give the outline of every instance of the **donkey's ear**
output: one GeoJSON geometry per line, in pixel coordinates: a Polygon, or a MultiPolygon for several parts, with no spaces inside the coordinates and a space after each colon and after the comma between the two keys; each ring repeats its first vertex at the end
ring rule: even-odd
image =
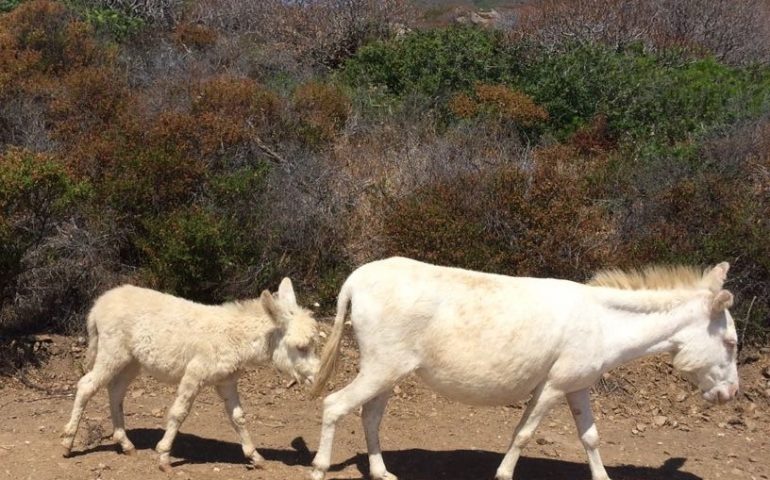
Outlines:
{"type": "Polygon", "coordinates": [[[712,311],[716,313],[721,312],[729,308],[733,305],[734,299],[733,294],[726,290],[720,290],[714,297],[711,304],[712,311]]]}
{"type": "Polygon", "coordinates": [[[726,280],[728,271],[730,266],[728,262],[721,262],[710,270],[704,277],[704,281],[709,289],[716,293],[721,290],[726,280]]]}
{"type": "Polygon", "coordinates": [[[287,277],[281,281],[279,286],[278,293],[278,297],[281,302],[285,302],[290,305],[296,305],[297,303],[296,298],[291,280],[287,277]]]}
{"type": "Polygon", "coordinates": [[[268,290],[264,290],[260,297],[260,301],[265,311],[268,315],[273,323],[279,326],[280,322],[280,312],[279,308],[272,295],[268,290]]]}

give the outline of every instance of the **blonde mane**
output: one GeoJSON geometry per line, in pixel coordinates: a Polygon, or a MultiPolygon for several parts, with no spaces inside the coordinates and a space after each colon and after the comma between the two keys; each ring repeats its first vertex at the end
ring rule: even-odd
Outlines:
{"type": "Polygon", "coordinates": [[[636,269],[625,271],[618,269],[612,269],[602,270],[594,274],[588,285],[629,290],[692,290],[710,288],[711,283],[708,272],[693,266],[677,265],[649,266],[642,269],[636,269]]]}

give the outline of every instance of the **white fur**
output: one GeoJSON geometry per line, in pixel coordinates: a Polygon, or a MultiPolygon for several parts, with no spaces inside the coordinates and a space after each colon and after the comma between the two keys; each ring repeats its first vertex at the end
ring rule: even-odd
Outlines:
{"type": "MultiPolygon", "coordinates": [[[[403,258],[393,258],[364,265],[350,275],[339,294],[337,316],[329,345],[325,348],[315,390],[320,391],[331,374],[348,305],[360,352],[360,373],[349,385],[325,398],[319,450],[313,462],[313,479],[321,479],[329,467],[335,426],[340,417],[363,404],[362,417],[370,460],[370,471],[374,479],[394,479],[386,469],[379,448],[378,427],[393,384],[413,371],[433,389],[451,399],[473,404],[504,405],[532,396],[495,478],[510,480],[522,448],[532,436],[537,425],[556,400],[566,395],[588,456],[593,480],[609,479],[598,452],[598,436],[590,406],[589,388],[609,369],[643,355],[665,352],[674,354],[674,364],[696,380],[709,401],[725,401],[734,396],[738,387],[734,342],[736,338],[734,322],[725,308],[728,292],[698,286],[667,290],[627,290],[586,285],[564,280],[510,277],[430,265],[403,258]]],[[[707,275],[721,275],[720,289],[728,268],[724,263],[707,275]]]]}
{"type": "Polygon", "coordinates": [[[272,361],[278,369],[298,380],[312,381],[319,365],[314,349],[316,322],[308,312],[297,305],[291,282],[287,277],[281,284],[276,298],[265,290],[260,299],[217,305],[204,305],[152,290],[126,285],[110,290],[97,299],[88,316],[89,348],[86,364],[91,370],[80,379],[71,418],[62,435],[65,456],[69,455],[85,405],[98,389],[107,384],[114,431],[113,437],[125,453],[134,453],[134,447],[125,434],[122,402],[128,386],[142,368],[163,382],[179,383],[177,398],[169,410],[165,434],[157,446],[162,470],[170,470],[169,452],[178,428],[188,414],[195,397],[203,386],[214,385],[225,403],[225,408],[234,428],[240,437],[244,454],[254,463],[263,460],[253,445],[247,430],[237,391],[237,380],[243,369],[272,361]]]}

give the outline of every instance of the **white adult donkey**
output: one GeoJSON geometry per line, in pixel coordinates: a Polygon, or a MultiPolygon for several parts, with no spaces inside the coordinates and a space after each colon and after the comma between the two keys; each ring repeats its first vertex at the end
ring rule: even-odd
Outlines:
{"type": "Polygon", "coordinates": [[[285,278],[281,283],[276,297],[265,290],[259,299],[216,305],[203,305],[152,290],[126,285],[112,289],[99,297],[89,313],[87,323],[89,342],[86,364],[91,370],[79,380],[71,418],[62,435],[65,457],[70,454],[78,426],[86,404],[97,390],[107,384],[114,432],[113,437],[125,453],[132,454],[135,450],[124,429],[123,400],[128,386],[142,368],[161,381],[179,384],[176,399],[169,410],[166,431],[157,446],[162,471],[171,471],[169,455],[172,443],[196,396],[204,385],[214,385],[225,404],[225,408],[234,429],[240,437],[244,454],[254,464],[263,460],[253,444],[247,429],[237,390],[237,379],[244,369],[271,361],[281,371],[300,381],[311,381],[319,367],[314,347],[317,325],[310,312],[298,306],[290,279],[285,278]]]}
{"type": "Polygon", "coordinates": [[[392,258],[363,265],[349,276],[341,289],[333,331],[324,350],[314,392],[320,392],[331,375],[338,355],[347,307],[351,305],[351,319],[360,350],[360,373],[349,385],[325,398],[319,449],[313,462],[312,478],[321,480],[330,465],[335,425],[339,418],[360,405],[373,479],[394,479],[383,463],[378,435],[379,425],[393,384],[413,371],[433,389],[451,399],[478,405],[505,405],[532,396],[513,435],[512,443],[496,473],[497,480],[511,480],[520,453],[543,417],[560,397],[566,396],[587,454],[593,480],[609,479],[597,449],[599,440],[590,405],[589,388],[609,369],[641,356],[665,352],[672,353],[674,366],[698,384],[707,401],[724,402],[737,395],[736,329],[728,310],[734,296],[722,288],[729,265],[723,262],[705,273],[686,267],[650,269],[640,272],[607,271],[596,276],[591,286],[564,280],[510,277],[431,265],[404,258],[392,258]]]}

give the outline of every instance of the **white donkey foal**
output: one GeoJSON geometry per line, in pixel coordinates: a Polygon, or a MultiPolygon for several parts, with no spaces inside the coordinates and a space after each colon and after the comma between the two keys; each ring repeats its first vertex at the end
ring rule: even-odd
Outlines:
{"type": "Polygon", "coordinates": [[[705,273],[686,267],[655,269],[625,274],[616,270],[599,274],[591,286],[564,280],[510,277],[430,265],[403,258],[393,258],[364,265],[349,275],[340,292],[333,331],[323,353],[314,393],[321,392],[333,371],[340,344],[347,308],[350,303],[352,324],[360,350],[360,373],[349,385],[325,398],[319,449],[313,462],[312,478],[321,480],[330,465],[335,423],[360,404],[372,478],[395,479],[386,469],[381,454],[378,430],[393,384],[413,371],[433,389],[451,399],[478,405],[505,405],[532,396],[513,435],[512,442],[496,473],[497,480],[511,480],[522,448],[530,440],[538,423],[559,398],[566,396],[587,454],[593,480],[609,479],[597,450],[599,440],[590,405],[589,389],[607,370],[641,356],[665,352],[672,353],[674,366],[696,382],[708,401],[724,402],[734,397],[738,389],[735,327],[728,310],[734,297],[722,288],[729,266],[725,262],[705,273]]]}
{"type": "Polygon", "coordinates": [[[97,299],[88,316],[87,324],[89,343],[86,362],[90,371],[79,380],[71,418],[62,435],[65,456],[69,456],[85,405],[98,389],[107,384],[114,432],[113,437],[125,454],[133,454],[135,450],[124,429],[123,400],[128,386],[142,368],[163,382],[178,383],[177,397],[169,410],[166,430],[156,449],[160,454],[160,469],[170,471],[169,453],[177,431],[189,412],[195,397],[204,385],[213,385],[224,401],[226,412],[241,441],[244,454],[254,464],[263,460],[253,444],[247,429],[237,390],[237,379],[245,368],[272,361],[278,369],[300,381],[311,381],[319,368],[315,350],[317,324],[308,311],[298,306],[290,279],[284,278],[275,297],[265,290],[259,299],[215,305],[204,305],[155,291],[126,285],[110,290],[97,299]]]}

